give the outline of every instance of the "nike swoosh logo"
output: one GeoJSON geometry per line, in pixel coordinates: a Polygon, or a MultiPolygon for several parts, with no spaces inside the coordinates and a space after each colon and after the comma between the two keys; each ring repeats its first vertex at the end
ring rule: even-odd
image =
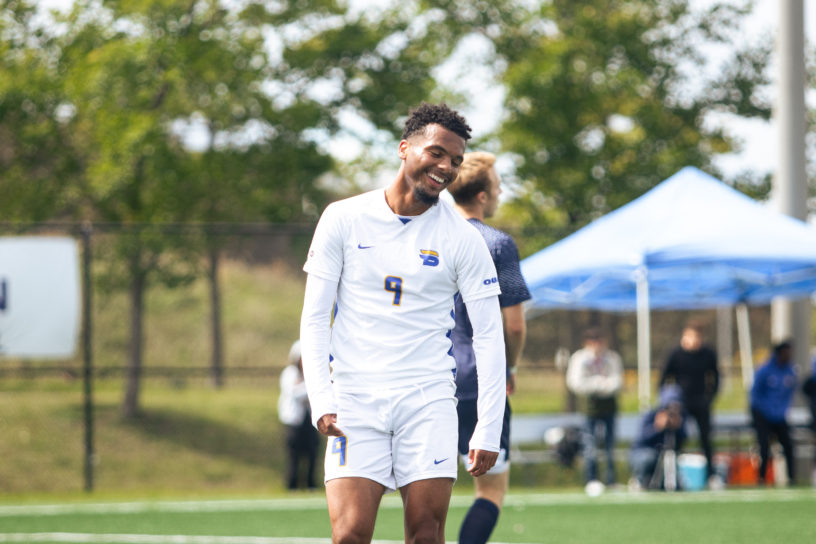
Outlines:
{"type": "Polygon", "coordinates": [[[434,459],[434,464],[437,465],[447,460],[449,458],[445,458],[441,460],[438,460],[434,459]]]}
{"type": "Polygon", "coordinates": [[[364,246],[358,243],[358,249],[366,249],[374,247],[375,246],[364,246]]]}

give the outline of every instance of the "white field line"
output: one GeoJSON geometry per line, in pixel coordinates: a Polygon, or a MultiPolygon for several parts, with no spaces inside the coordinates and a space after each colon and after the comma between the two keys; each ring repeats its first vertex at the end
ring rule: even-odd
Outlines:
{"type": "Polygon", "coordinates": [[[25,543],[52,542],[86,544],[100,543],[109,544],[291,544],[330,544],[330,539],[320,538],[300,538],[288,537],[284,538],[254,537],[186,535],[113,534],[77,533],[53,532],[51,533],[20,533],[0,534],[0,542],[11,543],[25,543]]]}
{"type": "MultiPolygon", "coordinates": [[[[270,499],[186,501],[151,501],[92,503],[32,504],[0,505],[0,517],[36,516],[74,514],[104,514],[108,513],[131,514],[150,512],[172,513],[177,512],[283,511],[298,510],[323,510],[327,508],[325,496],[270,499]]],[[[756,489],[668,493],[664,492],[650,492],[632,493],[624,491],[614,491],[592,498],[582,493],[510,493],[505,499],[505,507],[517,507],[551,505],[594,505],[603,504],[705,502],[709,503],[726,502],[755,502],[760,501],[781,502],[803,499],[816,499],[816,488],[794,489],[756,489]]],[[[394,493],[383,498],[381,508],[397,509],[402,507],[401,499],[394,493]]],[[[451,500],[451,507],[468,507],[474,499],[467,495],[454,495],[451,500]]]]}
{"type": "MultiPolygon", "coordinates": [[[[58,532],[54,533],[0,533],[0,543],[21,543],[56,542],[70,544],[332,544],[329,538],[267,537],[180,535],[113,534],[72,533],[58,532]]],[[[384,540],[373,540],[371,544],[402,544],[404,541],[384,540]]],[[[451,541],[446,544],[457,544],[451,541]]]]}

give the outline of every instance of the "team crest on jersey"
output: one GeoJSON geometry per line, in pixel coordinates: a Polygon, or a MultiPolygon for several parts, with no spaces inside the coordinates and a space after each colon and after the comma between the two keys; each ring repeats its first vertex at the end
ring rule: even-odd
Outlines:
{"type": "Polygon", "coordinates": [[[420,257],[423,261],[423,265],[428,266],[437,266],[439,263],[439,255],[437,251],[432,250],[420,249],[420,257]]]}

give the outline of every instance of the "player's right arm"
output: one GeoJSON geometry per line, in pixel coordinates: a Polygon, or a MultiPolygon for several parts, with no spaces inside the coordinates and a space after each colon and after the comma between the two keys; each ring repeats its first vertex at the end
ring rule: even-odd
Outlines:
{"type": "Polygon", "coordinates": [[[321,433],[335,436],[343,434],[336,426],[337,407],[331,382],[329,363],[331,330],[331,316],[343,267],[343,236],[342,215],[336,205],[331,205],[324,211],[316,228],[304,269],[308,273],[300,329],[300,335],[304,378],[311,408],[312,422],[321,433]]]}
{"type": "Polygon", "coordinates": [[[313,424],[322,434],[338,436],[343,434],[336,425],[337,408],[331,383],[329,364],[329,345],[332,307],[336,296],[338,280],[329,280],[309,273],[307,277],[300,331],[304,379],[310,403],[313,424]]]}

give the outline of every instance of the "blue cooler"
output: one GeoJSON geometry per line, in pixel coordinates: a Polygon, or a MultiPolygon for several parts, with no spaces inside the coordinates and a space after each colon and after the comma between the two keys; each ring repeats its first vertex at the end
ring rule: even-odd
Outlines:
{"type": "Polygon", "coordinates": [[[703,455],[697,454],[682,454],[678,456],[678,477],[681,489],[688,491],[698,491],[705,488],[706,480],[706,459],[703,455]]]}

